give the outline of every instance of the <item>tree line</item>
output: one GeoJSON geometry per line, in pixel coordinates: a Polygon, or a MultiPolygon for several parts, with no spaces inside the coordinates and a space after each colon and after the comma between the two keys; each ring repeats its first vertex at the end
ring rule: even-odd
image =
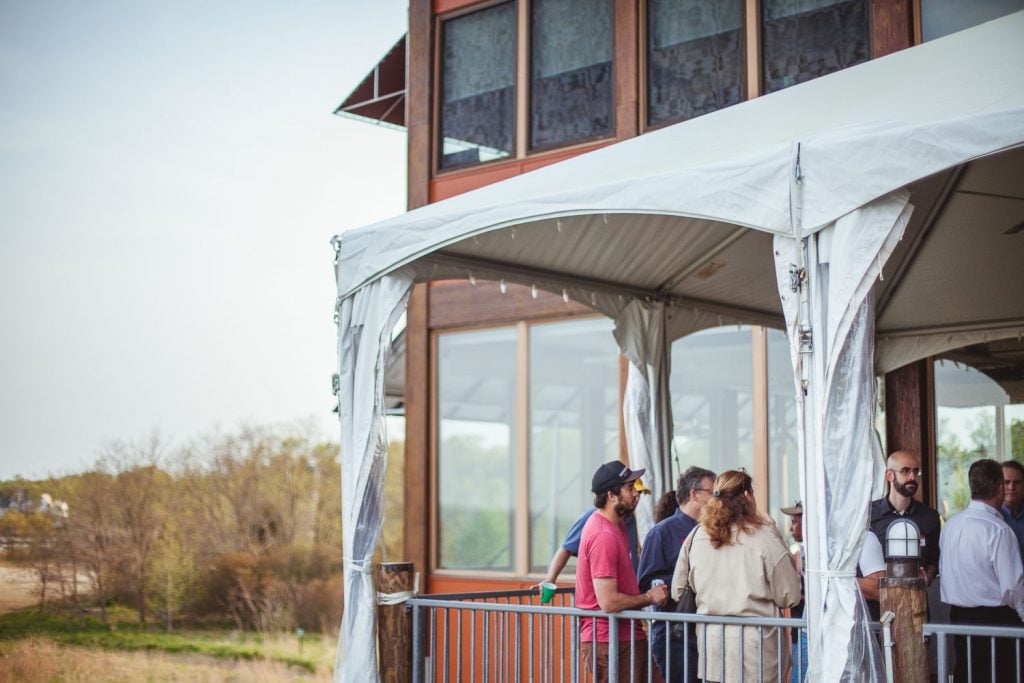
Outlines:
{"type": "Polygon", "coordinates": [[[140,622],[158,621],[170,629],[180,622],[231,621],[240,629],[265,631],[298,628],[329,633],[337,628],[342,610],[342,579],[339,448],[316,439],[308,427],[287,428],[245,427],[232,434],[210,435],[172,452],[156,434],[140,441],[113,441],[102,448],[88,472],[40,481],[15,480],[0,483],[0,551],[3,557],[32,569],[37,578],[40,607],[54,602],[99,614],[104,621],[112,604],[137,609],[140,622]]]}

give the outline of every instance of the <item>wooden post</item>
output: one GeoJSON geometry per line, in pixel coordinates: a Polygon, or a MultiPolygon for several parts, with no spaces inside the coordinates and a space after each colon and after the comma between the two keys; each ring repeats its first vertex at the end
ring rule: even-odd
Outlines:
{"type": "Polygon", "coordinates": [[[891,610],[895,615],[892,627],[894,646],[894,683],[929,683],[927,652],[927,648],[923,640],[923,628],[927,614],[927,600],[925,580],[917,573],[917,561],[888,560],[886,576],[879,581],[881,614],[891,610]]]}
{"type": "MultiPolygon", "coordinates": [[[[412,679],[412,630],[411,615],[407,612],[404,600],[393,605],[378,605],[378,648],[381,679],[384,683],[404,683],[412,679]]],[[[379,596],[413,591],[414,585],[414,564],[409,562],[400,563],[381,563],[377,565],[377,589],[379,596]]]]}

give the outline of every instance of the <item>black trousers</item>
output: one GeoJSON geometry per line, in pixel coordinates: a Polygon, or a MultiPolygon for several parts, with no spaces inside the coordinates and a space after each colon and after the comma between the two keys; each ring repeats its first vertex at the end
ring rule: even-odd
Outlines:
{"type": "MultiPolygon", "coordinates": [[[[994,663],[995,681],[1014,680],[1017,672],[1015,647],[1014,639],[975,636],[970,638],[970,653],[968,653],[967,637],[957,636],[955,640],[956,663],[955,670],[955,681],[967,681],[969,671],[972,683],[984,683],[992,680],[994,663]],[[991,649],[993,640],[995,644],[995,657],[993,661],[991,649]]],[[[993,607],[963,607],[951,605],[950,620],[952,624],[1003,626],[1021,627],[1022,623],[1014,610],[1007,606],[993,607]]],[[[1024,651],[1020,654],[1024,657],[1024,651]]]]}

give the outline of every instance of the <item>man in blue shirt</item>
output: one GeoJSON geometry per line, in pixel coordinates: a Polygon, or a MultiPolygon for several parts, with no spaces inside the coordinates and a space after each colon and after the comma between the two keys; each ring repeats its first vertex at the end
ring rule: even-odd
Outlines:
{"type": "Polygon", "coordinates": [[[1002,469],[1004,477],[1005,493],[1001,511],[1004,518],[1015,534],[1023,561],[1024,559],[1024,465],[1014,460],[1008,460],[1002,463],[1002,469]]]}
{"type": "MultiPolygon", "coordinates": [[[[641,554],[638,573],[641,590],[649,590],[656,579],[670,585],[683,541],[697,525],[701,510],[711,496],[716,475],[712,471],[697,467],[689,467],[678,479],[676,493],[679,509],[670,517],[656,524],[646,536],[641,554]]],[[[668,654],[666,658],[666,622],[654,621],[652,629],[652,649],[654,658],[667,683],[696,681],[698,651],[695,633],[691,627],[686,648],[682,640],[668,638],[668,654]],[[684,658],[684,649],[689,649],[688,659],[684,658]]],[[[658,610],[671,612],[675,610],[675,605],[671,602],[658,610]]]]}

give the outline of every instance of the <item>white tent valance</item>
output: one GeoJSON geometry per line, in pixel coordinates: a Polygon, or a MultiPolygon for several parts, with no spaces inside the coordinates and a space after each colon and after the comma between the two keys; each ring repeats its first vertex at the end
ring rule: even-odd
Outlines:
{"type": "MultiPolygon", "coordinates": [[[[372,445],[383,439],[378,396],[385,368],[379,364],[396,311],[414,282],[445,278],[489,278],[534,285],[591,305],[616,321],[615,337],[631,362],[624,416],[632,465],[652,467],[657,491],[670,487],[667,446],[673,432],[667,403],[667,350],[672,340],[698,329],[738,321],[784,327],[790,339],[801,426],[801,483],[807,514],[810,642],[814,680],[853,680],[878,670],[849,571],[856,559],[875,467],[869,408],[873,373],[973,341],[1018,336],[1024,331],[1024,233],[1024,40],[1024,12],[458,196],[340,236],[337,270],[342,376],[351,367],[362,368],[342,389],[342,455],[349,470],[371,479],[345,495],[346,595],[365,590],[364,567],[380,528],[380,513],[363,510],[383,456],[372,445]],[[349,328],[350,311],[364,311],[362,327],[349,328]],[[824,621],[831,633],[849,637],[822,639],[824,621]]],[[[364,657],[372,673],[373,613],[366,602],[348,601],[339,654],[364,657]]]]}

